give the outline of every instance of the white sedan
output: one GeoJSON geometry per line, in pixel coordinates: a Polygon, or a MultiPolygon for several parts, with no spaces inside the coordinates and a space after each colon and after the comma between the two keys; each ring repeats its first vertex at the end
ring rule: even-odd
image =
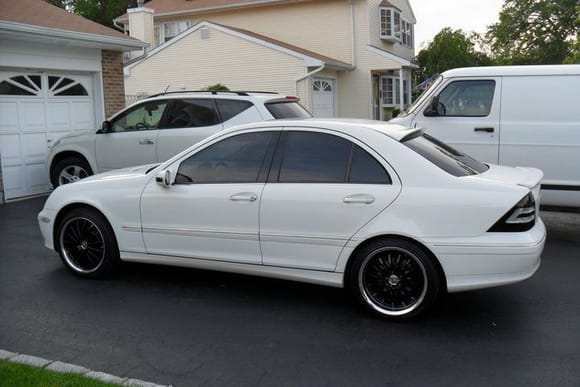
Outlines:
{"type": "Polygon", "coordinates": [[[429,308],[443,291],[455,292],[513,283],[529,278],[538,269],[547,231],[538,215],[538,197],[542,172],[532,168],[516,168],[483,164],[416,130],[374,120],[311,120],[256,123],[226,130],[197,144],[164,163],[104,173],[55,189],[38,217],[46,247],[58,252],[67,268],[81,277],[100,277],[111,272],[120,261],[153,263],[251,274],[348,288],[368,310],[397,320],[412,317],[429,308]]]}

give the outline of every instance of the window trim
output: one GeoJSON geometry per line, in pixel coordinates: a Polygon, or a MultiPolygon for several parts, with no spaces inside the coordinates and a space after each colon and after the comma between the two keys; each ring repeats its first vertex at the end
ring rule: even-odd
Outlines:
{"type": "Polygon", "coordinates": [[[379,6],[379,35],[380,39],[396,43],[400,43],[402,47],[410,48],[414,48],[414,23],[403,17],[402,11],[393,6],[379,6]],[[395,21],[396,18],[400,19],[398,25],[395,21]],[[382,25],[386,25],[385,29],[382,25]]]}
{"type": "Polygon", "coordinates": [[[179,19],[181,20],[176,20],[154,24],[154,41],[155,47],[160,46],[168,42],[192,26],[190,19],[179,19]],[[175,35],[169,39],[166,39],[165,32],[165,24],[181,23],[179,22],[186,22],[187,26],[186,28],[175,35]],[[158,41],[155,36],[156,34],[156,30],[159,31],[157,35],[158,37],[158,41]]]}

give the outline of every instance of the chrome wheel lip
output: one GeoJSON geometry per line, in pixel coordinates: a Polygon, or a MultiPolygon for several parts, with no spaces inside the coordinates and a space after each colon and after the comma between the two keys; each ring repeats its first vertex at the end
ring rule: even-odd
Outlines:
{"type": "Polygon", "coordinates": [[[88,172],[82,167],[78,165],[69,165],[61,170],[58,176],[58,181],[59,185],[70,184],[89,176],[88,172]]]}
{"type": "Polygon", "coordinates": [[[383,247],[375,250],[367,256],[360,267],[358,275],[358,284],[360,293],[363,297],[366,303],[376,311],[381,314],[388,316],[402,316],[411,313],[421,305],[427,293],[428,285],[428,279],[426,270],[420,259],[414,254],[405,248],[394,247],[383,247]],[[367,292],[364,283],[364,276],[368,265],[372,258],[386,251],[392,251],[405,254],[412,259],[413,259],[420,269],[424,280],[424,285],[420,295],[412,305],[404,309],[396,310],[392,310],[380,306],[375,303],[367,292]]]}
{"type": "Polygon", "coordinates": [[[60,252],[70,268],[79,273],[86,274],[90,274],[96,272],[104,264],[105,260],[106,251],[105,242],[104,238],[100,229],[93,221],[85,217],[75,217],[68,220],[63,226],[60,233],[59,238],[60,245],[59,243],[60,252]],[[96,229],[101,240],[103,245],[103,251],[98,264],[93,269],[87,270],[80,267],[71,257],[67,251],[64,246],[64,237],[68,226],[73,222],[83,220],[89,223],[96,229]]]}

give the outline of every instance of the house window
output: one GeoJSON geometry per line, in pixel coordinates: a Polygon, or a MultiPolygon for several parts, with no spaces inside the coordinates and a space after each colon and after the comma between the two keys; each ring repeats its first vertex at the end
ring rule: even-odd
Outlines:
{"type": "Polygon", "coordinates": [[[393,42],[399,42],[406,47],[413,47],[413,24],[402,18],[399,10],[393,7],[379,7],[380,23],[380,39],[387,40],[393,42]]]}
{"type": "Polygon", "coordinates": [[[154,37],[156,46],[160,45],[167,42],[172,39],[179,34],[189,28],[191,24],[189,20],[183,20],[179,21],[163,23],[154,26],[154,37]]]}
{"type": "Polygon", "coordinates": [[[404,72],[402,95],[401,92],[401,78],[397,75],[386,75],[381,77],[381,94],[382,96],[381,101],[383,107],[397,107],[402,103],[403,107],[410,103],[410,89],[411,81],[409,72],[404,72]]]}

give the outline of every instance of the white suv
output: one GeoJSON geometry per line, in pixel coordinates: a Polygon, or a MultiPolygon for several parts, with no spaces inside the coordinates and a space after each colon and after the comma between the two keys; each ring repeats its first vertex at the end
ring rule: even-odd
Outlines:
{"type": "Polygon", "coordinates": [[[165,93],[153,96],[138,102],[119,112],[109,119],[103,122],[102,128],[94,132],[65,136],[56,141],[49,151],[47,163],[52,184],[55,188],[60,185],[70,183],[96,173],[125,167],[162,162],[203,139],[228,127],[253,122],[284,118],[308,118],[312,115],[298,103],[298,98],[263,92],[188,92],[165,93]]]}

